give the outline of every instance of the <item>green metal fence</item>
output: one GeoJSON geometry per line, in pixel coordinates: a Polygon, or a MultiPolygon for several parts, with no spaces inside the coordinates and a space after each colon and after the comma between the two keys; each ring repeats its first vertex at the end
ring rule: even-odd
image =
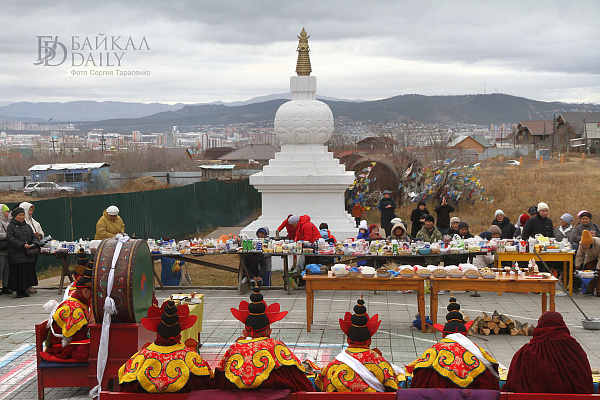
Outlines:
{"type": "MultiPolygon", "coordinates": [[[[116,205],[120,210],[120,215],[124,220],[126,232],[139,238],[157,238],[166,237],[180,239],[197,232],[221,226],[236,226],[261,207],[261,195],[247,180],[238,181],[218,181],[212,180],[174,188],[130,193],[118,193],[92,196],[70,197],[35,201],[35,210],[34,217],[41,225],[46,235],[50,235],[57,240],[65,240],[94,239],[96,223],[108,205],[116,205]]],[[[41,270],[58,263],[53,257],[40,257],[37,268],[41,270]]]]}

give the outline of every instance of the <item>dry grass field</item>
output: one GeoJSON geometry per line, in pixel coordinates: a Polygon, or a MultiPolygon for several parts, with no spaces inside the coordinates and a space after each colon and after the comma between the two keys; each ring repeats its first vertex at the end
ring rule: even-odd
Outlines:
{"type": "MultiPolygon", "coordinates": [[[[478,201],[472,206],[461,201],[453,214],[469,224],[471,233],[476,234],[489,229],[494,218],[495,210],[502,209],[511,222],[516,223],[520,214],[527,213],[528,208],[542,202],[548,203],[549,215],[556,227],[562,214],[569,212],[575,217],[578,212],[585,209],[598,216],[594,218],[595,223],[600,221],[600,191],[598,187],[600,183],[600,158],[587,158],[583,161],[580,156],[564,157],[563,165],[558,158],[546,162],[542,165],[532,157],[524,158],[522,166],[505,165],[503,160],[492,159],[482,163],[478,176],[485,189],[486,196],[493,196],[493,202],[486,203],[478,201]]],[[[410,215],[416,204],[411,204],[397,208],[396,214],[409,224],[410,231],[410,215]]],[[[380,224],[380,216],[376,210],[370,210],[367,215],[368,222],[380,224]]],[[[426,205],[428,210],[433,213],[436,204],[431,202],[426,205]]]]}

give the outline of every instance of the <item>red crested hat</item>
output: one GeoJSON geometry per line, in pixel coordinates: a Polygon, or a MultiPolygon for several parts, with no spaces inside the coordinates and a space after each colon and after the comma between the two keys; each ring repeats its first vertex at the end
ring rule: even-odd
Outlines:
{"type": "Polygon", "coordinates": [[[173,300],[166,300],[160,308],[153,305],[148,308],[148,318],[141,318],[141,322],[144,327],[150,331],[159,333],[159,326],[162,322],[165,327],[171,327],[175,326],[177,328],[170,328],[176,330],[179,332],[169,331],[170,337],[174,337],[178,335],[180,331],[186,330],[194,325],[197,320],[197,316],[189,314],[189,307],[185,304],[181,304],[177,307],[173,300]]]}
{"type": "Polygon", "coordinates": [[[339,323],[342,330],[352,342],[359,343],[365,343],[376,333],[382,321],[378,319],[378,313],[371,317],[366,312],[366,308],[364,304],[363,296],[361,294],[361,298],[357,301],[357,305],[354,306],[354,315],[347,311],[343,319],[339,319],[339,323]]]}
{"type": "Polygon", "coordinates": [[[474,322],[474,319],[468,322],[464,322],[463,316],[460,311],[460,307],[454,297],[451,297],[449,301],[449,305],[447,308],[449,312],[446,316],[447,321],[445,325],[434,323],[433,328],[440,332],[445,336],[449,334],[456,333],[462,333],[466,334],[474,322]]]}
{"type": "Polygon", "coordinates": [[[232,316],[244,324],[247,330],[254,332],[259,332],[264,330],[272,324],[284,318],[289,313],[286,311],[280,311],[280,303],[273,303],[268,306],[265,302],[258,286],[255,286],[250,297],[251,303],[244,301],[240,301],[238,309],[231,308],[232,316]]]}

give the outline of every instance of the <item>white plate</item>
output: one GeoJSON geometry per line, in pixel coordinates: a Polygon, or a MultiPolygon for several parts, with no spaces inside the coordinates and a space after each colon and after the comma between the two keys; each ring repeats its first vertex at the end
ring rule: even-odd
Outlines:
{"type": "Polygon", "coordinates": [[[414,277],[415,274],[414,273],[412,274],[401,274],[400,273],[401,277],[407,278],[411,278],[414,277]]]}
{"type": "Polygon", "coordinates": [[[434,277],[439,278],[443,278],[447,277],[447,274],[434,274],[434,277]]]}
{"type": "Polygon", "coordinates": [[[464,274],[451,274],[449,275],[453,278],[462,278],[464,274]]]}
{"type": "Polygon", "coordinates": [[[484,278],[488,279],[492,279],[496,278],[496,277],[495,273],[494,275],[480,275],[484,278]]]}
{"type": "Polygon", "coordinates": [[[374,277],[375,275],[375,273],[362,273],[360,274],[364,277],[374,277]]]}
{"type": "Polygon", "coordinates": [[[429,271],[428,273],[424,274],[426,273],[417,273],[418,276],[424,278],[430,277],[431,275],[431,274],[429,271]]]}
{"type": "Polygon", "coordinates": [[[479,274],[477,275],[471,275],[465,274],[464,276],[470,279],[478,279],[480,275],[479,274]]]}

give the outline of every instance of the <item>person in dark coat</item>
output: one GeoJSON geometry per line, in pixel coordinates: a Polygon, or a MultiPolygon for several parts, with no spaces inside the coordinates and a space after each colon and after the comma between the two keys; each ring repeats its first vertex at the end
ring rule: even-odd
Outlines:
{"type": "Polygon", "coordinates": [[[11,212],[13,218],[8,225],[7,232],[8,247],[9,267],[9,289],[17,292],[16,298],[29,297],[29,294],[26,293],[26,289],[33,286],[37,286],[38,282],[35,268],[36,254],[28,254],[28,250],[39,248],[39,241],[32,229],[25,221],[25,210],[19,206],[11,212]]]}
{"type": "Polygon", "coordinates": [[[411,237],[416,237],[416,235],[423,226],[425,221],[425,216],[430,214],[426,207],[426,202],[422,200],[418,202],[418,206],[412,211],[411,216],[412,225],[411,230],[411,237]]]}
{"type": "Polygon", "coordinates": [[[533,237],[537,234],[541,234],[547,237],[552,237],[554,230],[552,220],[548,216],[549,209],[546,203],[542,202],[538,204],[538,211],[536,215],[528,220],[523,228],[522,235],[522,240],[527,240],[531,237],[533,237]]]}
{"type": "Polygon", "coordinates": [[[553,311],[547,311],[541,316],[535,329],[531,340],[516,352],[512,359],[506,382],[502,389],[506,392],[531,393],[552,393],[589,394],[593,393],[593,385],[592,372],[587,355],[576,339],[572,337],[560,313],[553,311]]]}
{"type": "Polygon", "coordinates": [[[500,227],[502,232],[500,238],[503,239],[510,239],[514,238],[516,228],[511,222],[509,218],[505,216],[504,212],[499,208],[495,213],[495,218],[491,224],[500,227]]]}
{"type": "Polygon", "coordinates": [[[394,200],[390,197],[391,192],[388,190],[384,190],[383,194],[383,198],[379,202],[378,208],[381,213],[381,228],[385,230],[385,235],[386,237],[390,235],[392,226],[391,220],[395,217],[395,211],[396,205],[394,200]]]}
{"type": "Polygon", "coordinates": [[[455,211],[454,207],[448,204],[445,196],[442,196],[440,203],[434,210],[437,215],[437,221],[436,225],[438,229],[442,234],[442,235],[447,234],[450,228],[450,213],[455,211]]]}

